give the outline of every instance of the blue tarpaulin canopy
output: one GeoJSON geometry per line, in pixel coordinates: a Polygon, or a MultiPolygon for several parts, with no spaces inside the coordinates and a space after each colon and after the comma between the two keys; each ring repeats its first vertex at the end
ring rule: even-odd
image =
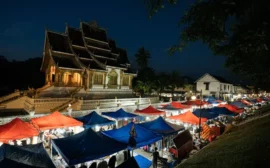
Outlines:
{"type": "Polygon", "coordinates": [[[0,148],[0,167],[7,168],[41,168],[39,167],[46,168],[55,168],[55,166],[49,156],[47,152],[44,148],[42,143],[38,143],[40,144],[21,146],[13,146],[6,144],[2,145],[0,148]]]}
{"type": "Polygon", "coordinates": [[[234,116],[238,114],[232,112],[226,108],[224,107],[214,107],[216,108],[208,109],[211,111],[219,115],[223,115],[234,116]]]}
{"type": "Polygon", "coordinates": [[[90,128],[96,126],[102,126],[112,124],[116,123],[115,122],[106,118],[101,116],[94,111],[89,114],[85,116],[74,118],[77,120],[83,122],[84,127],[86,128],[90,128]]]}
{"type": "Polygon", "coordinates": [[[209,109],[197,109],[192,113],[198,117],[200,117],[200,113],[201,113],[201,117],[203,118],[212,119],[218,117],[218,114],[214,112],[209,109]]]}
{"type": "Polygon", "coordinates": [[[239,108],[242,108],[249,107],[240,101],[235,101],[231,103],[229,103],[239,108]]]}
{"type": "Polygon", "coordinates": [[[151,130],[155,132],[163,135],[164,136],[176,133],[179,131],[184,129],[184,127],[177,125],[171,123],[166,121],[161,117],[158,117],[158,118],[152,121],[147,122],[139,124],[141,126],[147,129],[151,130]]]}
{"type": "Polygon", "coordinates": [[[119,142],[100,133],[96,132],[95,132],[91,129],[86,129],[86,130],[78,134],[65,138],[57,139],[53,139],[52,141],[53,147],[57,150],[55,151],[59,152],[64,159],[68,165],[74,165],[85,162],[101,158],[117,152],[127,148],[127,145],[123,143],[119,142]]]}
{"type": "Polygon", "coordinates": [[[151,144],[157,141],[162,139],[162,135],[156,133],[132,122],[125,126],[118,129],[106,131],[101,132],[103,133],[103,134],[116,140],[123,143],[127,144],[129,143],[130,133],[132,126],[134,125],[135,130],[136,134],[135,141],[136,139],[136,148],[138,148],[146,145],[151,144]]]}
{"type": "Polygon", "coordinates": [[[104,112],[101,114],[118,120],[125,119],[137,118],[141,116],[139,116],[134,114],[129,113],[125,111],[121,108],[115,112],[104,112]]]}

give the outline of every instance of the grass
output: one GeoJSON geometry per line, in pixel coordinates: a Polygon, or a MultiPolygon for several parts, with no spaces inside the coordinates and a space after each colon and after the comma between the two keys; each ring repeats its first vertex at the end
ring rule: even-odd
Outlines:
{"type": "Polygon", "coordinates": [[[234,128],[227,133],[221,136],[215,141],[211,143],[206,147],[196,154],[179,165],[177,168],[249,168],[270,167],[270,116],[268,116],[263,118],[255,120],[243,125],[234,128]]]}

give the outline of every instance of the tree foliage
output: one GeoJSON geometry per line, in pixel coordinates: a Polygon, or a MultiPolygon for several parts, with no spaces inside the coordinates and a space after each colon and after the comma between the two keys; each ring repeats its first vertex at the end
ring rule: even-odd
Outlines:
{"type": "Polygon", "coordinates": [[[43,86],[45,82],[45,77],[44,72],[40,72],[40,66],[42,62],[42,58],[41,57],[33,58],[23,61],[8,61],[5,57],[1,56],[0,57],[0,74],[1,78],[0,83],[0,95],[4,95],[14,91],[16,89],[26,90],[29,88],[38,88],[43,86]]]}
{"type": "MultiPolygon", "coordinates": [[[[197,0],[180,20],[179,24],[186,26],[180,35],[180,42],[169,50],[171,55],[176,51],[181,51],[189,42],[193,42],[199,40],[208,45],[216,55],[222,55],[227,57],[226,66],[236,73],[255,80],[261,86],[266,86],[270,87],[270,59],[269,55],[270,43],[270,0],[261,0],[257,1],[253,0],[197,0]]],[[[171,4],[177,3],[177,0],[145,0],[150,16],[151,16],[160,9],[163,8],[166,3],[171,4]]]]}
{"type": "Polygon", "coordinates": [[[136,61],[138,65],[141,70],[146,68],[149,67],[149,60],[151,57],[151,56],[150,52],[143,47],[141,47],[141,49],[140,47],[135,55],[136,61]]]}

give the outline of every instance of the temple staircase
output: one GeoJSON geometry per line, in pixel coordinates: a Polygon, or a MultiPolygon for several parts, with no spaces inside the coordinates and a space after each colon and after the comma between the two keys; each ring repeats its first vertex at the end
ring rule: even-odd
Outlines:
{"type": "Polygon", "coordinates": [[[84,87],[77,87],[77,88],[73,90],[69,93],[69,97],[73,97],[84,87]]]}
{"type": "Polygon", "coordinates": [[[40,93],[45,90],[53,86],[49,84],[44,85],[43,87],[36,89],[35,97],[38,98],[39,97],[39,93],[40,93]]]}
{"type": "Polygon", "coordinates": [[[71,100],[70,100],[64,103],[59,106],[55,107],[56,108],[51,109],[51,113],[52,112],[58,111],[61,112],[65,111],[68,107],[69,105],[73,106],[72,105],[78,102],[78,100],[77,99],[73,99],[71,100]]]}
{"type": "Polygon", "coordinates": [[[5,96],[0,97],[0,104],[5,104],[14,100],[19,99],[17,98],[21,97],[19,90],[18,92],[15,92],[5,96]]]}

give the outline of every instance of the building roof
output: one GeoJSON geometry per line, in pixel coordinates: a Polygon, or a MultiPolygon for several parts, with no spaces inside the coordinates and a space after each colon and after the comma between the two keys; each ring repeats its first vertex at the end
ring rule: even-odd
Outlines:
{"type": "Polygon", "coordinates": [[[231,82],[220,76],[213,75],[209,74],[219,81],[223,83],[231,83],[231,82]]]}
{"type": "MultiPolygon", "coordinates": [[[[81,69],[83,65],[86,65],[96,69],[100,69],[104,70],[106,66],[116,67],[128,69],[130,66],[126,64],[130,64],[128,59],[127,52],[123,49],[117,48],[115,41],[111,40],[107,40],[107,33],[105,29],[101,28],[96,24],[92,23],[81,22],[81,27],[78,29],[66,26],[66,34],[57,33],[52,31],[47,31],[44,50],[44,53],[48,53],[46,49],[52,50],[52,57],[57,65],[61,67],[81,69]],[[48,44],[49,47],[45,46],[48,44]],[[74,57],[71,56],[74,55],[74,57]]],[[[43,65],[46,60],[48,65],[48,58],[43,60],[43,65]]],[[[129,72],[132,73],[132,71],[129,72]]]]}
{"type": "Polygon", "coordinates": [[[49,31],[47,33],[50,45],[52,50],[54,51],[58,51],[68,53],[72,53],[72,51],[71,51],[68,39],[69,38],[65,35],[64,35],[57,33],[49,31]]]}
{"type": "Polygon", "coordinates": [[[196,82],[203,78],[204,76],[209,75],[216,79],[217,80],[222,83],[226,83],[230,84],[233,83],[229,81],[220,76],[213,75],[208,73],[205,73],[205,74],[200,77],[200,78],[195,81],[196,82]]]}
{"type": "Polygon", "coordinates": [[[100,41],[107,42],[108,42],[107,40],[106,31],[103,29],[99,28],[96,26],[90,26],[90,24],[84,22],[80,25],[83,27],[81,27],[83,31],[85,36],[89,38],[95,39],[100,41]]]}
{"type": "Polygon", "coordinates": [[[84,47],[84,42],[82,38],[82,32],[80,30],[69,27],[67,28],[68,30],[68,35],[72,44],[75,45],[81,46],[84,47]]]}
{"type": "Polygon", "coordinates": [[[80,62],[86,67],[90,69],[105,70],[105,69],[100,66],[92,59],[86,59],[88,60],[84,59],[80,59],[80,62]]]}
{"type": "Polygon", "coordinates": [[[77,63],[77,61],[76,61],[74,56],[64,56],[56,55],[52,55],[52,57],[55,63],[58,67],[69,68],[77,69],[81,69],[81,68],[77,63]]]}
{"type": "Polygon", "coordinates": [[[91,59],[91,57],[89,53],[85,50],[83,49],[79,49],[73,48],[73,50],[78,57],[81,58],[91,59]]]}

